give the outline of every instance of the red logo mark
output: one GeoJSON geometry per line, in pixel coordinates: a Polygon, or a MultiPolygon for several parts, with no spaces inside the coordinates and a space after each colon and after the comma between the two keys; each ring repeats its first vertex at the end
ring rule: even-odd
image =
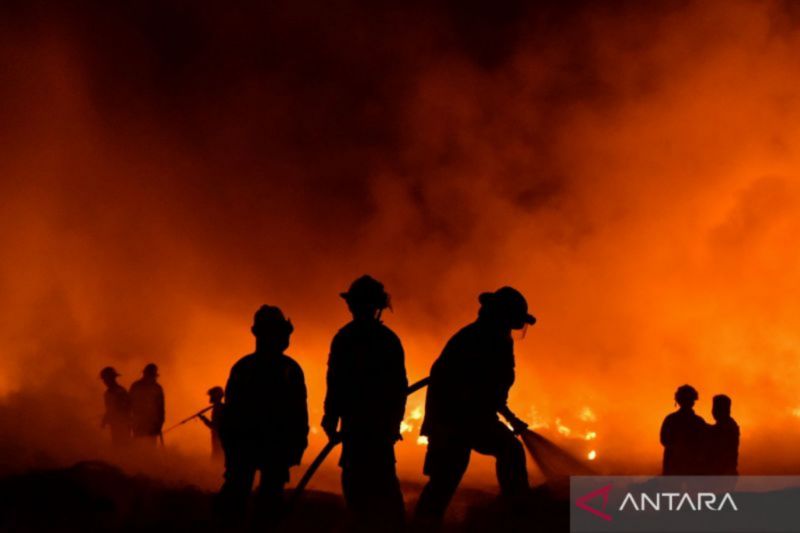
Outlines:
{"type": "Polygon", "coordinates": [[[604,511],[608,503],[609,493],[612,487],[612,483],[582,496],[576,500],[576,505],[580,508],[593,514],[607,521],[611,521],[613,517],[601,511],[586,504],[587,502],[599,496],[602,496],[602,510],[604,511]]]}

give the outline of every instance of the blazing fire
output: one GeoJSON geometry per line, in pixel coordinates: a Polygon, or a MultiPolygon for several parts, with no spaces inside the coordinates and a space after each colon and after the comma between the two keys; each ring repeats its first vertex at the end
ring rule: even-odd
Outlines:
{"type": "MultiPolygon", "coordinates": [[[[536,407],[532,406],[529,411],[532,417],[528,428],[553,438],[561,444],[565,445],[569,449],[578,449],[590,461],[595,461],[599,455],[595,448],[586,449],[582,442],[588,442],[597,440],[597,432],[590,429],[575,431],[563,424],[561,418],[555,418],[552,423],[545,420],[539,415],[536,407]],[[552,433],[551,427],[556,428],[556,434],[552,433]]],[[[421,404],[409,409],[406,417],[401,423],[401,435],[417,436],[412,442],[419,446],[427,446],[428,442],[427,436],[419,435],[419,426],[424,416],[424,409],[421,404]]],[[[597,422],[597,417],[589,407],[583,407],[575,418],[577,422],[597,422]]],[[[513,430],[510,424],[504,422],[508,428],[513,430]]]]}

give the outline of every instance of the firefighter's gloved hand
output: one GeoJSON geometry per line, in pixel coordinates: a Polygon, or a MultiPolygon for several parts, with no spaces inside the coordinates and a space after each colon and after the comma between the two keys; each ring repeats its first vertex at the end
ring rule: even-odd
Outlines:
{"type": "Polygon", "coordinates": [[[330,417],[326,415],[322,418],[321,426],[324,431],[330,440],[337,442],[341,440],[341,435],[338,429],[338,417],[330,417]]]}
{"type": "Polygon", "coordinates": [[[516,417],[511,417],[508,421],[511,426],[513,431],[516,436],[528,429],[528,424],[516,417]]]}

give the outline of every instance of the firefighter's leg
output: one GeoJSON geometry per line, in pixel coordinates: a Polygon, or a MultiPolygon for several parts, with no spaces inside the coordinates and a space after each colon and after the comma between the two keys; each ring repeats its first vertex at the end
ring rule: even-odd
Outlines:
{"type": "MultiPolygon", "coordinates": [[[[396,465],[393,461],[392,464],[385,466],[380,473],[379,478],[379,482],[381,487],[381,492],[384,496],[381,499],[381,505],[376,506],[387,522],[399,528],[405,523],[405,505],[402,492],[396,470],[396,465]]],[[[394,453],[392,457],[394,460],[394,453]]]]}
{"type": "Polygon", "coordinates": [[[456,490],[469,464],[470,448],[462,443],[442,442],[431,437],[426,454],[424,472],[430,478],[421,494],[415,512],[415,520],[423,522],[439,522],[443,519],[446,509],[456,490]]]}
{"type": "Polygon", "coordinates": [[[403,525],[405,512],[403,498],[396,472],[394,444],[391,440],[379,441],[371,439],[367,441],[348,441],[342,455],[342,488],[348,508],[357,527],[366,531],[399,529],[403,525]]]}
{"type": "Polygon", "coordinates": [[[268,527],[275,525],[283,518],[285,510],[284,505],[284,488],[289,479],[289,467],[284,464],[268,464],[260,469],[260,478],[256,501],[255,518],[257,525],[268,527]]]}
{"type": "Polygon", "coordinates": [[[496,472],[502,494],[514,501],[518,501],[528,495],[529,485],[524,448],[517,437],[504,425],[499,422],[475,434],[473,446],[478,453],[494,456],[496,460],[496,472]]]}
{"type": "Polygon", "coordinates": [[[369,511],[368,494],[375,489],[369,486],[368,479],[368,475],[362,465],[351,465],[343,465],[341,478],[343,494],[348,511],[357,517],[365,514],[369,511]]]}
{"type": "Polygon", "coordinates": [[[246,514],[247,502],[251,492],[256,470],[256,466],[247,453],[238,452],[234,447],[226,457],[226,467],[224,477],[224,481],[217,498],[216,507],[217,514],[221,520],[228,523],[237,524],[243,521],[246,514]]]}
{"type": "Polygon", "coordinates": [[[400,529],[405,521],[405,509],[403,497],[396,471],[396,464],[393,441],[376,443],[367,463],[363,465],[363,480],[365,491],[365,503],[366,507],[364,517],[374,527],[381,526],[385,529],[392,530],[400,529]]]}

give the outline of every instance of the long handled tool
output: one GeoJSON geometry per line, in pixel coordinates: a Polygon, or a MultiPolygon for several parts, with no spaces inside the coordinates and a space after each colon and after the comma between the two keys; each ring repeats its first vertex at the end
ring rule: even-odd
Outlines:
{"type": "MultiPolygon", "coordinates": [[[[294,489],[290,502],[290,507],[294,505],[301,496],[311,479],[327,457],[340,442],[338,439],[329,441],[318,454],[314,460],[309,466],[303,476],[294,489]]],[[[428,385],[430,378],[427,377],[409,386],[407,390],[407,395],[410,395],[428,385]]]]}
{"type": "Polygon", "coordinates": [[[171,426],[162,432],[162,442],[163,440],[163,434],[164,434],[190,421],[195,418],[196,418],[210,410],[215,406],[211,405],[186,418],[179,422],[171,426]]]}

